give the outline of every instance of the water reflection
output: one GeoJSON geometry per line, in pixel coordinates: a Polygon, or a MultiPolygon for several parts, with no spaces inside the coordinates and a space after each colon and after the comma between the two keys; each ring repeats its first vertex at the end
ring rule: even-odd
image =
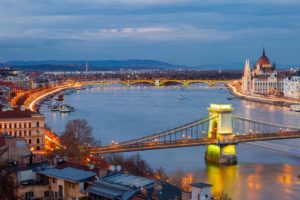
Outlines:
{"type": "Polygon", "coordinates": [[[206,170],[207,178],[207,182],[213,185],[214,186],[212,189],[213,194],[216,194],[225,191],[229,193],[232,193],[231,188],[232,190],[232,185],[234,184],[237,179],[237,171],[238,165],[228,166],[221,166],[213,164],[207,163],[206,164],[206,170]]]}
{"type": "MultiPolygon", "coordinates": [[[[236,99],[228,101],[228,97],[232,97],[228,92],[222,93],[217,89],[187,88],[183,90],[178,88],[162,88],[124,87],[98,87],[80,91],[76,94],[64,96],[66,103],[75,107],[75,112],[63,115],[59,113],[51,113],[48,108],[42,106],[41,111],[46,115],[46,124],[60,133],[69,119],[82,118],[88,120],[94,131],[95,136],[102,140],[103,144],[110,144],[111,140],[122,141],[146,135],[177,126],[200,118],[206,115],[209,103],[229,103],[233,104],[235,114],[248,118],[293,126],[300,125],[300,113],[291,112],[285,108],[242,101],[236,99]],[[185,100],[178,100],[178,95],[183,95],[185,100]]],[[[196,147],[177,149],[170,149],[155,151],[145,151],[140,153],[154,168],[163,167],[170,173],[179,169],[183,172],[183,176],[189,177],[184,182],[189,183],[191,179],[187,172],[193,173],[193,181],[202,181],[213,184],[213,192],[225,191],[235,199],[297,199],[300,195],[300,181],[297,177],[300,173],[300,159],[256,146],[243,144],[237,145],[238,165],[234,166],[226,166],[206,165],[203,158],[206,147],[196,147]]],[[[275,142],[278,145],[300,149],[300,139],[275,142]]]]}
{"type": "Polygon", "coordinates": [[[300,172],[300,166],[294,166],[287,164],[270,165],[252,164],[240,164],[233,166],[221,166],[207,163],[203,171],[194,172],[195,180],[198,181],[204,181],[213,185],[212,190],[212,194],[218,194],[224,192],[234,199],[275,199],[269,197],[276,197],[276,199],[297,199],[300,194],[300,178],[298,177],[300,172]]]}

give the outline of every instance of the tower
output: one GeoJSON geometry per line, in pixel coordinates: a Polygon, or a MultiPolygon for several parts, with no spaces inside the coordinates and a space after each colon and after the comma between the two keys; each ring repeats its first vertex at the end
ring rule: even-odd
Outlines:
{"type": "Polygon", "coordinates": [[[242,78],[242,93],[246,94],[250,94],[252,92],[251,89],[252,91],[251,75],[250,63],[249,59],[246,59],[244,71],[244,74],[242,78]]]}
{"type": "Polygon", "coordinates": [[[87,59],[86,57],[85,67],[85,71],[87,74],[88,70],[88,64],[87,59]]]}
{"type": "Polygon", "coordinates": [[[216,144],[212,144],[208,145],[206,150],[205,157],[206,161],[221,164],[236,164],[237,160],[235,148],[235,144],[230,144],[225,142],[232,140],[234,136],[233,132],[232,121],[232,113],[233,109],[230,104],[211,104],[209,108],[208,107],[210,119],[208,134],[208,138],[215,139],[216,144]],[[221,143],[216,143],[219,141],[226,141],[221,143]]]}

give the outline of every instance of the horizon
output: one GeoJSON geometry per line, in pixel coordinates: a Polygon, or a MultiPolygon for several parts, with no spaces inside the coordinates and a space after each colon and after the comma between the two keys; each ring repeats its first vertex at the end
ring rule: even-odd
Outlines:
{"type": "Polygon", "coordinates": [[[297,52],[300,47],[299,41],[300,27],[300,2],[293,0],[282,2],[278,0],[270,0],[246,2],[239,0],[225,2],[218,0],[208,2],[192,0],[183,1],[157,0],[114,0],[106,1],[84,0],[70,1],[70,0],[39,2],[32,0],[21,2],[14,0],[4,0],[3,5],[0,9],[0,23],[3,28],[0,37],[1,50],[0,57],[1,62],[20,60],[26,61],[43,60],[77,60],[87,57],[91,60],[127,60],[131,59],[146,60],[155,60],[182,65],[193,66],[209,64],[214,65],[226,63],[244,62],[248,57],[252,62],[259,58],[262,48],[266,47],[266,52],[271,61],[289,66],[300,66],[297,52]]]}

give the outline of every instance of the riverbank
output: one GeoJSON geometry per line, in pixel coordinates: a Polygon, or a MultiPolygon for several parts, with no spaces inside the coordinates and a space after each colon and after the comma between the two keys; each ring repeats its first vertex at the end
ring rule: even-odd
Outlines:
{"type": "Polygon", "coordinates": [[[300,104],[300,101],[287,99],[279,98],[262,97],[256,96],[252,96],[243,94],[237,91],[235,87],[231,84],[228,84],[228,86],[230,93],[234,96],[243,100],[249,101],[257,103],[267,104],[272,105],[285,107],[289,107],[292,105],[296,104],[300,104]]]}

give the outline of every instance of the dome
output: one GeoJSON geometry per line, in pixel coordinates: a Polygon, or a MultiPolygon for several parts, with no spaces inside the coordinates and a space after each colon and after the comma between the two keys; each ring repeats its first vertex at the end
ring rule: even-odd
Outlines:
{"type": "Polygon", "coordinates": [[[262,55],[259,59],[257,63],[257,65],[263,66],[266,65],[270,65],[270,61],[269,58],[265,55],[265,51],[263,48],[263,52],[262,55]]]}

